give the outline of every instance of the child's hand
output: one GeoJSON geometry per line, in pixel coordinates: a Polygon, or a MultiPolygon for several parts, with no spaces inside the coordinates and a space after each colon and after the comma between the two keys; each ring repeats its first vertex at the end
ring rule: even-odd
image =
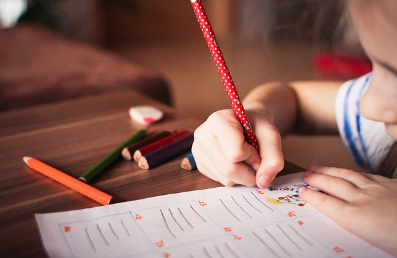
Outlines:
{"type": "Polygon", "coordinates": [[[335,221],[344,228],[369,242],[390,253],[397,256],[397,225],[396,221],[397,207],[397,180],[369,174],[361,174],[350,170],[325,167],[313,167],[310,172],[305,172],[303,179],[304,182],[325,192],[326,194],[307,188],[301,188],[299,196],[312,205],[317,209],[335,221]]]}
{"type": "Polygon", "coordinates": [[[245,139],[242,126],[236,118],[232,110],[222,110],[214,113],[199,127],[196,130],[194,135],[195,139],[193,145],[192,150],[199,171],[208,177],[227,186],[238,184],[249,186],[257,185],[262,188],[267,187],[271,182],[279,171],[283,168],[284,161],[281,149],[281,139],[280,135],[274,126],[266,116],[260,112],[253,112],[249,113],[249,119],[256,135],[260,151],[259,152],[250,144],[245,141],[245,139]]]}

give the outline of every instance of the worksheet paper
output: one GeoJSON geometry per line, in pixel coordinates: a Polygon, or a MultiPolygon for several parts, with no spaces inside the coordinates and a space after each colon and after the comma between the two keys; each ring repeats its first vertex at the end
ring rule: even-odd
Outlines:
{"type": "Polygon", "coordinates": [[[301,180],[302,173],[277,178],[269,189],[261,189],[241,186],[233,187],[223,187],[161,196],[105,206],[65,212],[36,215],[44,245],[50,257],[140,257],[144,258],[153,257],[184,257],[193,258],[198,257],[217,258],[262,257],[286,257],[341,257],[345,258],[364,257],[393,257],[348,232],[305,202],[297,194],[300,186],[305,185],[301,180]]]}

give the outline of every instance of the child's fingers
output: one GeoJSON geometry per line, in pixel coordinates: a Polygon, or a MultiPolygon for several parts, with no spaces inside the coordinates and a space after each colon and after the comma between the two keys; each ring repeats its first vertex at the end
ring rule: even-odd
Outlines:
{"type": "Polygon", "coordinates": [[[361,195],[362,191],[349,181],[339,177],[332,176],[325,174],[308,171],[303,174],[303,181],[308,184],[342,200],[350,202],[358,198],[361,195]]]}
{"type": "MultiPolygon", "coordinates": [[[[255,173],[250,167],[245,164],[241,162],[231,162],[226,158],[219,147],[217,138],[207,135],[206,141],[197,140],[193,146],[192,151],[194,152],[193,154],[196,158],[196,163],[198,163],[198,167],[201,172],[206,175],[210,174],[213,176],[210,178],[217,178],[215,179],[224,185],[229,186],[235,184],[240,184],[248,186],[255,186],[255,173]],[[205,169],[205,171],[201,171],[205,169]]],[[[255,150],[255,148],[248,145],[250,147],[255,150]]]]}
{"type": "Polygon", "coordinates": [[[195,160],[197,168],[202,174],[215,181],[218,181],[210,171],[209,167],[212,167],[212,164],[208,163],[208,161],[206,162],[202,161],[209,158],[204,156],[201,154],[197,154],[199,153],[193,145],[192,152],[192,153],[195,157],[195,160]]]}
{"type": "Polygon", "coordinates": [[[278,132],[275,128],[267,124],[264,128],[261,127],[257,128],[257,138],[259,146],[259,153],[261,158],[261,162],[259,167],[257,171],[256,180],[258,187],[263,188],[268,187],[278,173],[283,169],[284,165],[284,160],[281,147],[281,137],[278,132]]]}
{"type": "Polygon", "coordinates": [[[342,178],[350,182],[354,185],[360,188],[364,188],[367,185],[373,181],[369,177],[365,176],[362,174],[351,170],[332,167],[324,167],[312,166],[310,170],[316,173],[327,175],[335,177],[342,178]]]}
{"type": "Polygon", "coordinates": [[[261,161],[260,155],[255,147],[247,142],[245,142],[244,145],[243,149],[244,151],[247,155],[244,160],[243,163],[244,163],[251,168],[256,172],[259,168],[261,161]]]}
{"type": "MultiPolygon", "coordinates": [[[[211,145],[212,149],[210,154],[210,158],[214,167],[219,174],[225,178],[232,181],[237,184],[240,184],[248,186],[255,186],[255,171],[248,166],[244,163],[240,162],[231,162],[225,155],[219,147],[218,143],[214,137],[212,140],[213,141],[211,145]]],[[[255,150],[255,148],[247,143],[247,148],[255,150]]],[[[228,185],[227,184],[226,184],[221,181],[224,185],[228,185]]],[[[259,155],[257,155],[258,159],[259,161],[259,155]]]]}
{"type": "Polygon", "coordinates": [[[225,158],[234,163],[244,161],[248,159],[253,160],[255,157],[258,167],[260,162],[259,155],[255,155],[255,154],[249,146],[250,146],[245,140],[243,129],[240,123],[237,119],[234,114],[231,110],[221,110],[211,115],[208,126],[211,126],[211,129],[218,142],[218,145],[225,158]]]}
{"type": "Polygon", "coordinates": [[[234,185],[234,182],[225,178],[217,171],[207,153],[200,148],[196,143],[192,148],[192,153],[195,157],[196,164],[199,171],[204,175],[213,180],[221,183],[224,185],[230,186],[234,185]]]}
{"type": "MultiPolygon", "coordinates": [[[[225,159],[231,164],[236,164],[242,162],[249,166],[239,166],[242,169],[246,170],[250,167],[255,171],[259,168],[261,161],[258,151],[250,144],[245,140],[243,129],[238,121],[230,110],[224,110],[227,116],[215,126],[214,130],[217,141],[220,151],[225,159]]],[[[251,179],[249,179],[249,184],[246,180],[244,185],[251,185],[251,179]]]]}
{"type": "Polygon", "coordinates": [[[221,110],[212,114],[203,125],[196,129],[195,134],[195,142],[207,155],[212,164],[212,168],[206,167],[215,178],[219,172],[224,177],[236,183],[249,186],[257,184],[261,188],[267,187],[276,175],[284,167],[284,161],[281,149],[281,138],[275,127],[266,119],[260,119],[256,124],[257,137],[260,148],[260,155],[254,147],[246,142],[245,139],[242,126],[236,118],[232,110],[221,110]],[[258,170],[256,178],[254,170],[258,170]]]}
{"type": "Polygon", "coordinates": [[[355,214],[348,214],[352,210],[348,208],[349,204],[344,201],[332,196],[319,192],[315,190],[304,187],[301,187],[299,191],[299,197],[306,201],[319,211],[346,228],[346,225],[350,225],[350,220],[353,219],[355,214]]]}

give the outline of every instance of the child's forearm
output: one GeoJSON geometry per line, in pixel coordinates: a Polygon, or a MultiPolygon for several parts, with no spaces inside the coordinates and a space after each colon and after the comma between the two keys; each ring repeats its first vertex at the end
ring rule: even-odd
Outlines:
{"type": "Polygon", "coordinates": [[[260,110],[269,114],[281,135],[292,133],[316,134],[333,133],[337,133],[337,128],[335,114],[335,101],[338,88],[342,83],[338,82],[308,81],[306,82],[280,83],[278,82],[267,83],[256,88],[247,95],[243,102],[245,107],[248,112],[253,109],[260,110]]]}
{"type": "Polygon", "coordinates": [[[297,100],[293,88],[288,85],[283,83],[273,82],[257,87],[249,93],[243,101],[244,107],[248,113],[252,110],[258,110],[269,115],[272,121],[282,136],[292,131],[297,117],[297,100]]]}

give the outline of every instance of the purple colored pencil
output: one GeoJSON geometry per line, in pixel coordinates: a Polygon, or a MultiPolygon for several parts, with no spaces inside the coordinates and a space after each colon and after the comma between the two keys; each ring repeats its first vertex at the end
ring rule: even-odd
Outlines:
{"type": "Polygon", "coordinates": [[[144,156],[140,159],[138,164],[140,168],[145,169],[151,169],[169,160],[190,150],[192,146],[194,137],[193,134],[191,134],[179,140],[165,146],[160,149],[151,152],[144,156]]]}

